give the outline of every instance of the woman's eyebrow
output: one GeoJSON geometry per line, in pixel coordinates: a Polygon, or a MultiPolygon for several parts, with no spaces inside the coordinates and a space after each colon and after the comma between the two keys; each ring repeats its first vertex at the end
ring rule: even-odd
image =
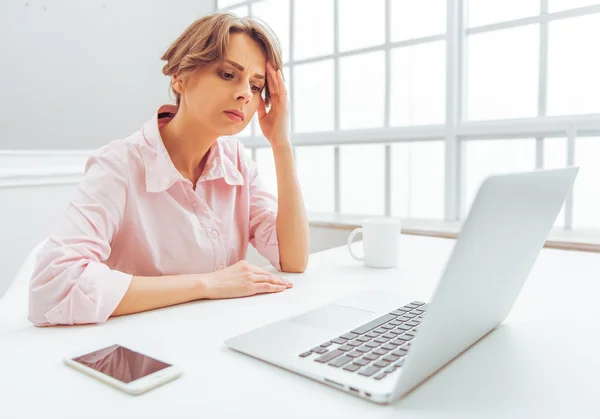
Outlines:
{"type": "MultiPolygon", "coordinates": [[[[245,71],[245,68],[237,62],[230,60],[229,61],[228,59],[224,61],[230,64],[234,67],[240,71],[245,71]]],[[[254,76],[256,78],[265,80],[265,76],[260,74],[258,74],[256,73],[254,76]]]]}

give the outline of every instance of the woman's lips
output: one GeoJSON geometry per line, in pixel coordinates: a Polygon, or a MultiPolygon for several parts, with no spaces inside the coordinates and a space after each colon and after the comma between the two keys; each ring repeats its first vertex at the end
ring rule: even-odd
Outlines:
{"type": "Polygon", "coordinates": [[[232,112],[226,111],[224,112],[232,121],[237,122],[242,122],[243,120],[244,119],[240,116],[232,112]]]}

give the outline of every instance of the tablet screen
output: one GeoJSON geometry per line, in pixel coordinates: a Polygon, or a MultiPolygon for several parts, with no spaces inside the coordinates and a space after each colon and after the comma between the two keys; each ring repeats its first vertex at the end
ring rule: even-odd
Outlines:
{"type": "Polygon", "coordinates": [[[131,350],[119,345],[115,345],[77,357],[72,360],[121,381],[125,383],[129,383],[163,369],[170,367],[171,365],[131,350]]]}

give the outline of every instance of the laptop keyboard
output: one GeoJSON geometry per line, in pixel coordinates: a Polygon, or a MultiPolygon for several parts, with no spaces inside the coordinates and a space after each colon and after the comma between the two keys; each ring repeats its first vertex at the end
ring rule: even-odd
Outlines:
{"type": "Polygon", "coordinates": [[[427,309],[427,304],[417,301],[413,302],[369,322],[347,333],[300,354],[302,358],[312,359],[316,362],[328,365],[335,368],[340,368],[350,373],[357,373],[363,376],[380,380],[403,366],[405,356],[410,349],[413,339],[417,333],[424,315],[427,309]]]}

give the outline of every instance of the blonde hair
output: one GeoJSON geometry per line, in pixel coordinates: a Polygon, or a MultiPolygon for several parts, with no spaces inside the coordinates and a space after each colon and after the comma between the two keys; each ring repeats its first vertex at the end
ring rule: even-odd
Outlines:
{"type": "MultiPolygon", "coordinates": [[[[262,49],[267,59],[275,69],[282,69],[282,60],[279,41],[271,29],[265,24],[251,18],[240,18],[230,13],[215,13],[202,17],[194,22],[174,41],[160,59],[166,61],[162,71],[165,76],[177,76],[188,77],[193,71],[224,60],[227,50],[231,33],[244,33],[257,42],[262,49]]],[[[270,94],[267,83],[265,87],[265,101],[268,106],[270,102],[270,94]]],[[[180,94],[171,86],[172,90],[176,97],[177,105],[180,105],[180,94]]]]}

